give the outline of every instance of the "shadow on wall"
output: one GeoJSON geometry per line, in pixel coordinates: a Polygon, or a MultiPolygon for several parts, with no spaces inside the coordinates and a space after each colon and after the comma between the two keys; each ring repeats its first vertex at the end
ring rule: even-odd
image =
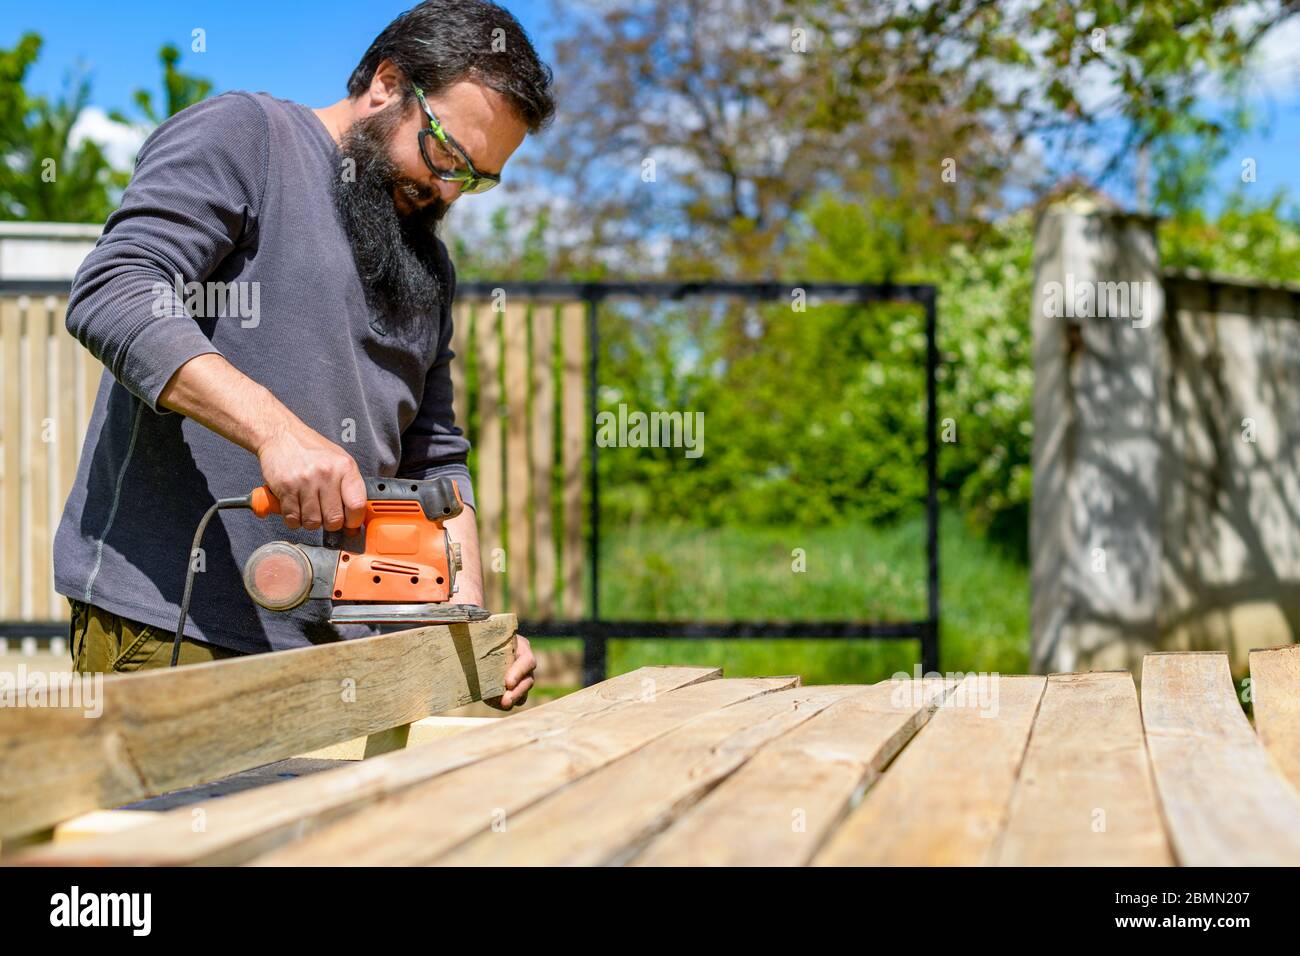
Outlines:
{"type": "Polygon", "coordinates": [[[1229,650],[1235,670],[1245,670],[1249,648],[1292,642],[1300,631],[1300,327],[1296,316],[1297,293],[1183,276],[1168,276],[1170,320],[1166,324],[1168,426],[1162,440],[1162,644],[1172,649],[1229,650]]]}
{"type": "Polygon", "coordinates": [[[1245,672],[1249,648],[1294,641],[1300,619],[1300,323],[1295,320],[1300,289],[1273,288],[1242,281],[1162,272],[1158,265],[1152,220],[1073,203],[1050,208],[1040,221],[1035,248],[1035,430],[1033,526],[1031,533],[1033,666],[1040,671],[1140,667],[1142,655],[1151,650],[1221,650],[1230,653],[1234,671],[1245,672]],[[1113,295],[1117,282],[1132,287],[1133,297],[1117,315],[1113,295]]]}

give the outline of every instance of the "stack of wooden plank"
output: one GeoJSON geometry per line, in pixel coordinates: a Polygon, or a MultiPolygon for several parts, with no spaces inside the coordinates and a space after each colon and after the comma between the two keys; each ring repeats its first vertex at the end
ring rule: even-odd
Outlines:
{"type": "MultiPolygon", "coordinates": [[[[1256,730],[1243,712],[1223,654],[1152,654],[1145,660],[1141,696],[1128,672],[1025,676],[980,675],[856,686],[802,686],[795,677],[725,679],[717,670],[694,667],[645,667],[535,708],[445,737],[325,771],[177,808],[123,832],[26,849],[7,860],[26,864],[481,865],[537,864],[726,865],[730,864],[1167,865],[1300,864],[1300,646],[1257,651],[1251,659],[1256,730]]],[[[335,674],[295,684],[286,672],[274,695],[254,698],[240,731],[268,721],[266,739],[280,739],[279,720],[302,728],[299,707],[335,674]]],[[[172,731],[209,705],[206,697],[154,695],[117,728],[134,762],[138,716],[172,731]]],[[[0,816],[13,813],[15,753],[9,726],[0,721],[0,816]]],[[[149,752],[150,766],[184,766],[209,744],[180,735],[167,752],[163,734],[149,752]]],[[[39,741],[49,762],[81,761],[77,734],[65,744],[49,733],[39,741]]],[[[447,639],[427,632],[381,666],[387,669],[447,639]]],[[[136,791],[84,776],[101,803],[136,791]]],[[[498,648],[512,622],[495,618],[497,631],[465,646],[498,648]]],[[[392,706],[383,720],[413,719],[425,706],[392,706]]],[[[374,732],[376,720],[315,737],[374,732]]],[[[272,760],[292,749],[283,741],[256,751],[272,760]]],[[[84,799],[59,810],[85,809],[84,799]]]]}

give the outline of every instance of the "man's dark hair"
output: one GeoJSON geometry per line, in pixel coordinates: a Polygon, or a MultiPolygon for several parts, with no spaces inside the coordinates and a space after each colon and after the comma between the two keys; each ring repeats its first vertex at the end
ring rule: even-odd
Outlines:
{"type": "MultiPolygon", "coordinates": [[[[479,82],[504,96],[533,134],[543,127],[554,113],[551,69],[542,63],[523,28],[510,12],[486,0],[427,0],[393,20],[373,42],[348,80],[348,95],[354,98],[366,92],[381,61],[388,59],[427,94],[435,95],[463,79],[479,82]]],[[[414,95],[407,89],[404,101],[414,95]]]]}

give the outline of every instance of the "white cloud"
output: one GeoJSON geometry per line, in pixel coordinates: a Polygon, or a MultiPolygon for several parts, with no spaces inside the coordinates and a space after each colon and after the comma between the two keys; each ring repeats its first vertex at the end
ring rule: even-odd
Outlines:
{"type": "Polygon", "coordinates": [[[143,124],[124,124],[113,121],[102,108],[91,106],[82,111],[70,134],[71,145],[75,148],[88,139],[100,145],[113,166],[122,169],[133,169],[138,150],[150,132],[150,127],[143,124]]]}
{"type": "Polygon", "coordinates": [[[1300,48],[1300,17],[1292,17],[1271,31],[1261,40],[1253,64],[1253,74],[1249,89],[1253,94],[1283,97],[1288,96],[1300,91],[1300,60],[1296,56],[1296,50],[1300,48]]]}

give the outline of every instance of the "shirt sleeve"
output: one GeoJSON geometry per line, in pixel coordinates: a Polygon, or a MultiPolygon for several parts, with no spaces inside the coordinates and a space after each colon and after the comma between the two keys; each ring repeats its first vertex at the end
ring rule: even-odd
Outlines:
{"type": "Polygon", "coordinates": [[[423,479],[448,475],[456,480],[461,496],[466,505],[477,510],[470,475],[467,464],[470,443],[456,423],[450,367],[455,354],[451,348],[453,325],[451,304],[455,291],[455,275],[449,261],[445,260],[446,293],[439,326],[439,337],[433,362],[427,374],[421,404],[414,419],[402,434],[401,460],[396,477],[423,479]]]}
{"type": "Polygon", "coordinates": [[[161,124],[144,143],[120,207],[109,217],[100,240],[79,268],[70,291],[66,323],[69,331],[100,360],[117,380],[157,412],[159,395],[176,370],[200,354],[219,352],[175,293],[179,284],[206,281],[228,256],[254,233],[267,175],[269,133],[262,107],[248,94],[228,93],[190,107],[161,124]]]}

